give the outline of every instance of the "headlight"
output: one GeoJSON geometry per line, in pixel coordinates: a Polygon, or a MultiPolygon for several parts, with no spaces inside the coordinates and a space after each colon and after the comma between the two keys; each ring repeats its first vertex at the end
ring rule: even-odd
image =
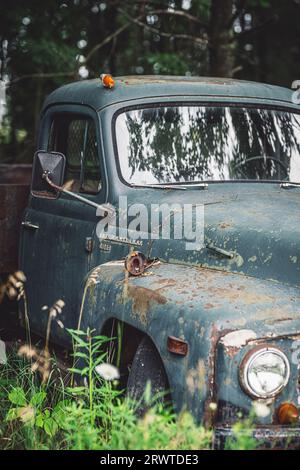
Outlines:
{"type": "Polygon", "coordinates": [[[240,368],[240,378],[241,384],[246,393],[257,398],[268,398],[273,397],[280,393],[287,384],[290,376],[290,367],[288,359],[283,352],[276,348],[266,346],[253,350],[247,353],[242,362],[240,368]]]}

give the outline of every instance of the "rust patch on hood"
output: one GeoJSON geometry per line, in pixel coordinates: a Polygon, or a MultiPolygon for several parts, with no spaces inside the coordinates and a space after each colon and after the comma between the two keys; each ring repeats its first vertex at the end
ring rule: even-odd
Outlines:
{"type": "Polygon", "coordinates": [[[220,306],[219,304],[207,303],[203,305],[203,307],[205,310],[209,310],[215,308],[219,308],[220,306]]]}
{"type": "Polygon", "coordinates": [[[128,284],[124,293],[126,297],[132,299],[132,311],[135,316],[138,316],[143,324],[147,324],[147,314],[152,304],[159,304],[161,305],[166,304],[167,300],[165,296],[161,295],[159,292],[143,287],[128,284]]]}
{"type": "Polygon", "coordinates": [[[208,292],[218,298],[226,299],[229,301],[242,301],[243,303],[248,305],[270,303],[274,301],[274,298],[269,295],[263,294],[258,293],[254,291],[253,292],[244,290],[243,285],[241,289],[237,287],[232,289],[228,288],[220,288],[212,287],[208,289],[207,288],[208,292]]]}
{"type": "Polygon", "coordinates": [[[221,229],[225,229],[232,228],[233,224],[228,222],[222,222],[218,224],[218,227],[221,229]]]}

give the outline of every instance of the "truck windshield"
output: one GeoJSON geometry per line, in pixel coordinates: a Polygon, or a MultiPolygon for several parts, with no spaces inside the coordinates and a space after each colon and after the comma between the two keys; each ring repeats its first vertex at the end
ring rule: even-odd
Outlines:
{"type": "Polygon", "coordinates": [[[186,106],[163,106],[130,110],[117,115],[115,127],[119,165],[123,179],[130,184],[143,185],[164,184],[199,181],[240,180],[268,180],[300,182],[300,115],[282,111],[232,106],[186,106]]]}

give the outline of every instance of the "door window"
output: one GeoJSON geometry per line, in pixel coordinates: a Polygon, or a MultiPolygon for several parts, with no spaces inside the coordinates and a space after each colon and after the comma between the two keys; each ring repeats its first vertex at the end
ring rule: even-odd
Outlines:
{"type": "Polygon", "coordinates": [[[92,119],[78,115],[60,114],[54,116],[51,126],[48,144],[48,151],[53,151],[63,153],[66,158],[66,167],[64,184],[64,188],[71,191],[94,194],[99,192],[101,188],[101,182],[100,165],[97,142],[95,124],[92,119]]]}

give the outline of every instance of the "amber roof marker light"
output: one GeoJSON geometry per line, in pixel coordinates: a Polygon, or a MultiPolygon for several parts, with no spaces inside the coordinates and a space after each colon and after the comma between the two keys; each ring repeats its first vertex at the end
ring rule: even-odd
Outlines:
{"type": "Polygon", "coordinates": [[[101,74],[100,77],[102,84],[105,88],[109,88],[110,89],[114,88],[115,84],[115,80],[113,78],[110,74],[101,74]]]}

